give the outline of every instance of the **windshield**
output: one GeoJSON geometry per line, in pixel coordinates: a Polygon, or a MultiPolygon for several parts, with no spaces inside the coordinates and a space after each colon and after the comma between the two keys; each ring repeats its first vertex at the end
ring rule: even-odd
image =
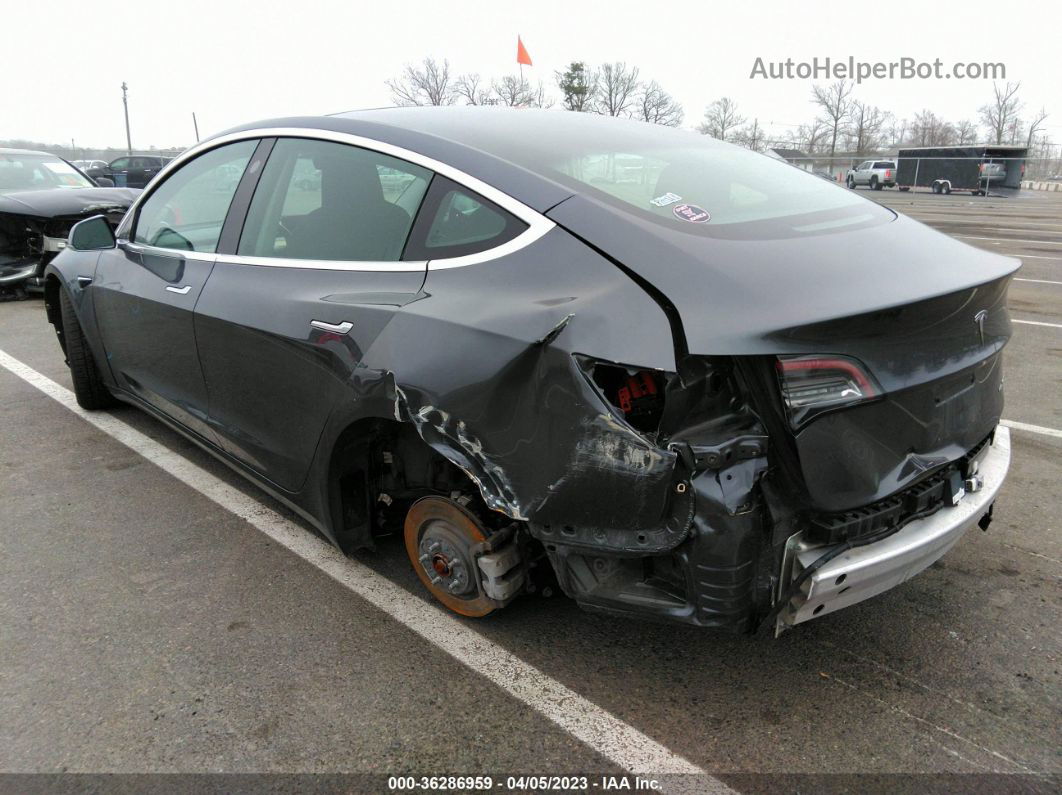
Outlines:
{"type": "Polygon", "coordinates": [[[95,187],[91,181],[68,163],[54,156],[43,154],[0,153],[0,193],[58,188],[78,188],[95,187]]]}

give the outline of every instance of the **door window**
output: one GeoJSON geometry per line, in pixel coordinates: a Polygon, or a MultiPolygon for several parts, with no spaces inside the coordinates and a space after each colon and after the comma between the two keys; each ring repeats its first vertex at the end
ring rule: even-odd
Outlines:
{"type": "Polygon", "coordinates": [[[247,140],[213,149],[185,164],[172,174],[148,197],[139,210],[133,237],[134,242],[163,248],[214,253],[229,206],[244,170],[258,143],[254,140],[247,140]]]}
{"type": "Polygon", "coordinates": [[[423,212],[407,248],[405,258],[430,260],[464,256],[494,248],[514,238],[526,229],[527,225],[506,211],[482,197],[441,176],[437,176],[433,182],[423,212]]]}
{"type": "Polygon", "coordinates": [[[129,168],[130,158],[120,158],[111,162],[110,167],[115,170],[121,170],[129,168]]]}
{"type": "Polygon", "coordinates": [[[237,252],[241,256],[275,257],[296,259],[387,262],[400,260],[411,227],[432,176],[432,171],[373,151],[343,144],[309,139],[289,138],[279,140],[273,149],[251,202],[237,252]]]}

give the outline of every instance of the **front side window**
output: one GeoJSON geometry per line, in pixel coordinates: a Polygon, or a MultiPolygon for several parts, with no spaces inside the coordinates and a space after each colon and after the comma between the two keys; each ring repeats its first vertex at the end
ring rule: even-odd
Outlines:
{"type": "Polygon", "coordinates": [[[294,259],[387,262],[400,260],[413,222],[433,174],[429,170],[377,152],[344,144],[310,139],[288,138],[276,141],[250,205],[237,253],[242,256],[273,257],[294,259]]]}
{"type": "Polygon", "coordinates": [[[120,158],[113,161],[110,165],[111,168],[116,170],[125,169],[129,168],[130,164],[130,158],[120,158]]]}
{"type": "Polygon", "coordinates": [[[163,248],[211,253],[215,252],[228,209],[239,181],[257,145],[257,140],[247,140],[213,149],[185,164],[172,174],[148,197],[139,210],[133,237],[134,242],[163,248]]]}

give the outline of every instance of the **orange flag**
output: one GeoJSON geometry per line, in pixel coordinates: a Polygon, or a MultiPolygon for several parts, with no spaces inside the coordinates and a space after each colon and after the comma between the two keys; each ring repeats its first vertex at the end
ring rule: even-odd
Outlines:
{"type": "Polygon", "coordinates": [[[523,65],[532,66],[532,62],[530,57],[519,36],[518,35],[517,57],[516,59],[518,64],[523,65]]]}

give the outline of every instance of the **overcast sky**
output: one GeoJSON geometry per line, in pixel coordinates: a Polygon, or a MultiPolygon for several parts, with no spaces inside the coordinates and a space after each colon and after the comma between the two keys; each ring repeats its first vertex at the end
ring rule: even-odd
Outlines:
{"type": "MultiPolygon", "coordinates": [[[[822,58],[892,61],[907,56],[924,61],[1004,62],[1008,80],[1021,81],[1026,113],[1046,106],[1050,139],[1062,143],[1062,58],[1054,3],[895,1],[872,5],[849,1],[791,2],[690,0],[585,2],[471,0],[420,2],[301,0],[264,3],[187,0],[52,2],[8,2],[2,14],[4,59],[0,72],[0,139],[18,138],[95,147],[125,145],[120,83],[128,82],[133,148],[183,146],[194,142],[191,114],[196,111],[202,137],[243,122],[288,115],[326,113],[392,104],[385,80],[426,55],[449,59],[453,71],[495,76],[516,71],[516,37],[519,32],[535,64],[524,73],[556,93],[554,72],[572,61],[626,61],[658,81],[686,107],[686,126],[696,126],[709,102],[724,95],[736,99],[744,116],[758,118],[775,139],[812,118],[811,81],[749,79],[757,55],[767,61],[822,58]]],[[[991,80],[896,80],[865,81],[855,96],[904,117],[927,107],[949,120],[977,119],[977,108],[991,98],[991,80]]]]}

